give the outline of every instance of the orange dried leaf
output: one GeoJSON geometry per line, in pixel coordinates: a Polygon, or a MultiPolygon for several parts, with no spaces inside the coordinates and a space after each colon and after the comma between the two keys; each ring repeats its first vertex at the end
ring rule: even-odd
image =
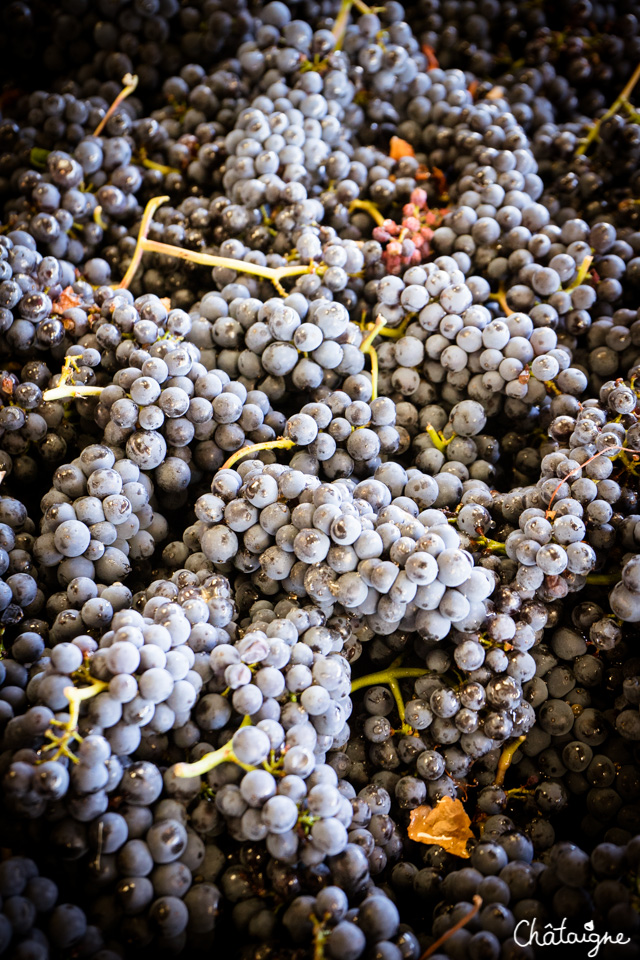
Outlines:
{"type": "Polygon", "coordinates": [[[162,303],[169,312],[171,309],[171,299],[168,297],[162,297],[164,298],[160,298],[162,303]]]}
{"type": "Polygon", "coordinates": [[[432,177],[436,180],[440,194],[445,194],[447,191],[447,184],[446,177],[443,171],[435,165],[432,169],[432,177]]]}
{"type": "Polygon", "coordinates": [[[405,157],[415,157],[415,152],[412,146],[406,141],[396,136],[392,136],[390,143],[390,157],[394,160],[399,160],[405,157]]]}
{"type": "Polygon", "coordinates": [[[491,100],[504,98],[505,93],[505,89],[501,86],[494,86],[486,93],[486,98],[491,100]]]}
{"type": "Polygon", "coordinates": [[[476,78],[469,84],[468,91],[474,101],[479,86],[479,82],[476,78]]]}
{"type": "Polygon", "coordinates": [[[411,812],[408,833],[411,840],[428,844],[436,844],[453,854],[462,858],[469,858],[470,854],[465,850],[468,840],[474,838],[470,826],[471,822],[460,800],[444,797],[432,808],[426,805],[416,807],[411,812]]]}
{"type": "Polygon", "coordinates": [[[421,49],[427,59],[427,69],[430,70],[435,69],[439,67],[439,62],[436,55],[434,50],[431,46],[427,44],[423,44],[421,49]]]}
{"type": "Polygon", "coordinates": [[[62,292],[53,305],[53,310],[57,313],[62,313],[67,310],[79,306],[81,302],[80,296],[73,290],[72,286],[67,286],[62,292]]]}

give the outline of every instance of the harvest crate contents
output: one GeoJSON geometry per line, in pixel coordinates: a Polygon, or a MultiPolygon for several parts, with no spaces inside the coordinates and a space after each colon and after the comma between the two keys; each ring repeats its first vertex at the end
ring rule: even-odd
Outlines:
{"type": "Polygon", "coordinates": [[[2,960],[549,960],[636,960],[640,954],[640,501],[640,1],[360,0],[7,0],[0,5],[0,952],[2,960]]]}

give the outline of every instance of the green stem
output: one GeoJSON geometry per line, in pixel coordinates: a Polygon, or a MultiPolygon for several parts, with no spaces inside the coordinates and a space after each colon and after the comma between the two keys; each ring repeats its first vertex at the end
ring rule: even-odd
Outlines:
{"type": "Polygon", "coordinates": [[[526,736],[521,736],[508,746],[504,748],[501,754],[495,781],[495,785],[502,786],[508,769],[512,763],[513,757],[520,746],[526,740],[526,736]]]}
{"type": "Polygon", "coordinates": [[[338,50],[341,48],[347,28],[353,4],[353,0],[342,0],[340,8],[332,29],[332,33],[335,40],[335,49],[338,50]]]}
{"type": "Polygon", "coordinates": [[[393,664],[390,668],[358,678],[351,683],[351,691],[353,693],[368,686],[379,685],[389,685],[396,680],[408,678],[415,678],[426,675],[429,671],[423,668],[393,667],[393,664]]]}
{"type": "Polygon", "coordinates": [[[506,293],[503,283],[500,283],[498,292],[489,295],[489,299],[498,302],[503,311],[504,315],[507,316],[511,315],[513,312],[507,304],[506,293]]]}
{"type": "Polygon", "coordinates": [[[616,114],[620,108],[628,101],[628,98],[640,78],[640,64],[638,64],[631,77],[623,89],[619,96],[601,118],[597,120],[592,124],[586,137],[577,149],[576,154],[578,156],[586,154],[590,146],[599,136],[602,123],[616,114]]]}
{"type": "Polygon", "coordinates": [[[363,676],[352,682],[351,689],[351,694],[368,686],[379,685],[388,686],[395,700],[400,722],[400,730],[405,735],[414,735],[415,731],[405,720],[405,706],[398,680],[419,677],[429,673],[428,669],[405,667],[400,666],[402,657],[398,657],[387,669],[363,676]]]}
{"type": "Polygon", "coordinates": [[[385,318],[381,315],[379,315],[374,324],[370,324],[366,327],[368,331],[367,335],[362,342],[359,349],[363,352],[368,352],[368,350],[372,345],[373,341],[379,333],[384,327],[386,322],[385,318]]]}
{"type": "Polygon", "coordinates": [[[389,689],[390,689],[395,700],[402,728],[404,729],[405,725],[405,706],[398,681],[394,676],[388,682],[389,689]]]}
{"type": "Polygon", "coordinates": [[[204,755],[201,759],[193,763],[179,763],[174,766],[174,771],[176,776],[183,778],[195,777],[202,776],[222,763],[229,762],[235,763],[243,769],[249,771],[258,768],[251,765],[245,764],[238,760],[233,750],[231,739],[221,747],[204,755]]]}
{"type": "Polygon", "coordinates": [[[296,445],[294,441],[289,438],[282,437],[275,440],[255,444],[242,448],[231,455],[225,462],[220,469],[227,469],[232,467],[239,459],[256,453],[262,450],[281,449],[290,449],[296,445]]]}
{"type": "MultiPolygon", "coordinates": [[[[224,762],[233,762],[246,771],[259,769],[253,765],[245,764],[238,760],[233,750],[232,738],[221,747],[204,755],[201,759],[193,763],[175,763],[174,770],[176,776],[184,778],[202,776],[224,762]]],[[[251,716],[244,716],[239,728],[251,725],[251,716]]]]}
{"type": "Polygon", "coordinates": [[[101,229],[106,230],[109,226],[102,216],[102,205],[98,205],[94,208],[93,215],[93,220],[101,229]]]}
{"type": "Polygon", "coordinates": [[[479,548],[495,554],[506,555],[506,544],[486,537],[480,537],[472,541],[473,544],[479,548]]]}
{"type": "Polygon", "coordinates": [[[115,289],[128,288],[139,266],[144,251],[153,252],[210,267],[222,267],[238,272],[262,277],[271,281],[280,295],[286,297],[286,291],[280,282],[284,279],[311,273],[318,269],[312,264],[307,265],[301,264],[274,268],[251,263],[243,260],[207,254],[148,239],[147,235],[151,224],[153,215],[158,207],[169,200],[168,196],[152,198],[145,208],[139,229],[136,247],[130,264],[121,282],[114,285],[115,289]]]}
{"type": "Polygon", "coordinates": [[[377,319],[375,324],[368,326],[369,332],[362,342],[359,349],[370,357],[371,367],[372,393],[372,400],[377,399],[378,393],[378,387],[379,365],[377,351],[372,345],[373,341],[380,332],[385,327],[385,318],[380,315],[377,319]]]}
{"type": "Polygon", "coordinates": [[[372,201],[368,200],[354,199],[349,206],[349,212],[360,209],[366,211],[374,220],[378,226],[382,226],[385,220],[384,216],[380,211],[376,204],[372,201]]]}
{"type": "Polygon", "coordinates": [[[416,314],[408,314],[398,327],[392,328],[393,327],[384,326],[378,330],[378,335],[388,337],[394,339],[398,339],[404,336],[407,328],[409,324],[415,315],[416,314]]]}
{"type": "Polygon", "coordinates": [[[331,932],[330,928],[325,928],[324,923],[318,920],[312,915],[310,919],[313,925],[313,960],[325,960],[324,944],[331,932]]]}
{"type": "Polygon", "coordinates": [[[453,434],[450,438],[445,439],[442,433],[435,430],[435,429],[431,424],[427,424],[426,428],[426,432],[434,445],[440,452],[444,452],[449,443],[455,438],[456,434],[453,434]]]}
{"type": "Polygon", "coordinates": [[[165,175],[172,174],[179,174],[182,172],[176,168],[175,168],[155,162],[146,157],[145,157],[137,161],[146,168],[159,171],[165,175]]]}
{"type": "Polygon", "coordinates": [[[71,751],[70,746],[73,741],[81,742],[82,738],[77,730],[80,713],[80,705],[82,701],[90,699],[107,689],[108,685],[105,681],[94,680],[86,671],[82,678],[90,680],[89,686],[78,688],[72,685],[65,687],[63,692],[69,703],[69,718],[66,722],[55,719],[51,721],[51,726],[61,728],[61,732],[57,733],[50,728],[45,732],[45,736],[50,742],[41,748],[44,755],[48,751],[55,751],[52,756],[46,756],[40,762],[47,760],[57,760],[63,756],[78,764],[79,760],[71,751]]]}
{"type": "Polygon", "coordinates": [[[612,586],[619,582],[621,574],[620,570],[607,574],[591,574],[587,575],[586,580],[587,584],[601,586],[612,586]]]}
{"type": "Polygon", "coordinates": [[[594,259],[593,255],[587,255],[582,261],[578,270],[575,278],[569,286],[565,288],[566,291],[570,291],[581,285],[586,279],[594,259]]]}

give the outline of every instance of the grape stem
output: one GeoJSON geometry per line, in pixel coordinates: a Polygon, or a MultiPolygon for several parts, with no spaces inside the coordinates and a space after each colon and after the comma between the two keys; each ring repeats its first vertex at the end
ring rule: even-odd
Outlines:
{"type": "Polygon", "coordinates": [[[379,369],[378,358],[376,349],[372,345],[373,341],[384,327],[386,322],[385,318],[380,314],[376,320],[375,324],[370,324],[367,326],[368,334],[362,342],[360,348],[361,352],[365,353],[370,357],[371,367],[372,393],[371,401],[377,399],[378,393],[378,379],[379,369]]]}
{"type": "Polygon", "coordinates": [[[488,538],[484,536],[472,540],[473,545],[490,553],[497,554],[506,555],[506,547],[505,543],[488,538]]]}
{"type": "Polygon", "coordinates": [[[272,282],[280,296],[284,297],[288,294],[280,282],[286,278],[312,273],[318,269],[315,264],[304,264],[276,267],[268,267],[237,259],[198,252],[148,239],[148,233],[154,212],[171,198],[167,196],[152,198],[145,208],[141,222],[135,251],[130,264],[121,282],[112,286],[116,289],[128,288],[140,264],[143,252],[153,252],[199,264],[205,266],[226,268],[238,272],[262,277],[272,282]]]}
{"type": "Polygon", "coordinates": [[[499,760],[496,778],[494,782],[496,786],[502,786],[504,782],[506,774],[512,762],[514,755],[526,738],[525,736],[521,736],[508,746],[503,749],[499,760]]]}
{"type": "Polygon", "coordinates": [[[450,438],[445,438],[442,432],[436,431],[434,427],[429,423],[426,427],[426,431],[435,448],[442,452],[444,452],[449,443],[457,436],[454,432],[450,438]]]}
{"type": "Polygon", "coordinates": [[[149,159],[145,148],[141,147],[134,158],[136,163],[138,163],[145,168],[160,171],[165,176],[172,173],[175,174],[180,174],[181,170],[169,166],[158,163],[149,159]]]}
{"type": "Polygon", "coordinates": [[[102,216],[102,205],[96,205],[93,212],[93,219],[95,224],[99,226],[103,230],[107,230],[108,225],[102,216]]]}
{"type": "Polygon", "coordinates": [[[350,18],[352,7],[354,7],[362,14],[373,14],[385,11],[383,7],[370,7],[361,0],[343,0],[333,26],[332,31],[335,41],[335,49],[339,50],[342,46],[350,18]]]}
{"type": "Polygon", "coordinates": [[[80,386],[68,384],[47,390],[43,394],[43,400],[49,402],[64,399],[72,399],[77,397],[96,396],[100,394],[104,388],[79,385],[80,386]]]}
{"type": "Polygon", "coordinates": [[[159,196],[151,199],[146,206],[141,221],[135,250],[128,268],[118,287],[122,289],[127,289],[134,277],[141,260],[144,246],[151,223],[154,214],[158,208],[170,199],[168,196],[159,196]]]}
{"type": "Polygon", "coordinates": [[[201,759],[193,763],[177,763],[174,767],[174,772],[176,776],[183,778],[197,777],[202,776],[222,763],[229,762],[235,763],[243,769],[247,771],[258,769],[254,766],[245,764],[238,760],[233,750],[232,740],[229,740],[221,747],[204,755],[201,759]]]}
{"type": "Polygon", "coordinates": [[[220,469],[229,469],[242,457],[249,456],[262,450],[281,449],[289,449],[297,445],[291,438],[282,437],[275,440],[262,442],[245,447],[232,454],[225,462],[220,469]]]}
{"type": "Polygon", "coordinates": [[[428,669],[405,667],[400,666],[401,658],[397,658],[387,669],[363,676],[352,682],[351,687],[351,693],[372,685],[383,685],[388,686],[395,700],[401,723],[402,732],[406,735],[414,735],[415,731],[405,720],[405,706],[398,681],[402,679],[423,676],[429,673],[428,669]]]}
{"type": "Polygon", "coordinates": [[[299,814],[297,822],[304,828],[306,828],[306,832],[316,822],[321,819],[319,816],[315,816],[307,811],[299,814]]]}
{"type": "Polygon", "coordinates": [[[478,912],[483,903],[482,898],[477,893],[473,897],[473,905],[470,911],[440,937],[421,955],[420,960],[426,960],[436,952],[440,946],[453,936],[456,932],[466,926],[478,912]]]}
{"type": "Polygon", "coordinates": [[[374,685],[387,685],[391,682],[401,679],[417,677],[423,676],[429,673],[428,669],[393,666],[399,662],[396,660],[390,667],[384,670],[369,674],[354,680],[351,685],[351,692],[354,693],[361,689],[374,685]]]}
{"type": "Polygon", "coordinates": [[[542,381],[545,387],[548,394],[550,393],[554,395],[560,395],[561,391],[553,381],[542,381]]]}
{"type": "Polygon", "coordinates": [[[602,123],[616,114],[621,107],[628,109],[632,109],[627,100],[640,78],[640,64],[638,64],[629,80],[618,97],[611,106],[603,115],[591,125],[587,135],[579,146],[576,152],[576,156],[585,155],[591,145],[599,136],[602,123]]]}
{"type": "Polygon", "coordinates": [[[77,730],[81,703],[99,694],[109,686],[106,682],[94,679],[85,674],[87,678],[92,680],[89,686],[78,688],[72,685],[65,687],[63,692],[69,702],[69,719],[65,721],[53,719],[50,725],[62,728],[59,734],[49,728],[44,734],[51,742],[42,748],[42,752],[55,750],[54,756],[45,758],[42,760],[57,760],[63,755],[75,763],[79,762],[78,757],[69,749],[72,741],[81,742],[83,738],[79,734],[77,730]]]}
{"type": "Polygon", "coordinates": [[[503,311],[504,316],[510,316],[513,312],[509,307],[507,303],[506,292],[503,284],[501,282],[497,293],[493,293],[489,295],[489,299],[498,302],[503,311]]]}
{"type": "Polygon", "coordinates": [[[138,84],[138,76],[127,73],[122,79],[123,88],[117,96],[94,131],[93,136],[98,138],[108,121],[115,111],[121,102],[123,102],[130,94],[134,92],[138,84]]]}
{"type": "Polygon", "coordinates": [[[310,919],[313,926],[313,960],[325,960],[324,943],[332,931],[326,928],[323,921],[318,920],[312,913],[310,919]]]}
{"type": "Polygon", "coordinates": [[[587,584],[601,586],[612,586],[619,582],[622,573],[619,570],[608,574],[591,574],[587,575],[586,580],[587,584]]]}
{"type": "Polygon", "coordinates": [[[142,249],[172,256],[206,266],[227,268],[242,273],[259,276],[270,280],[282,297],[286,296],[286,292],[281,283],[284,278],[311,273],[315,269],[313,265],[295,265],[272,268],[255,264],[242,260],[200,253],[160,242],[144,239],[142,243],[142,249]]]}
{"type": "MultiPolygon", "coordinates": [[[[174,772],[176,776],[183,778],[202,776],[222,763],[231,761],[246,771],[254,770],[258,767],[242,763],[235,755],[232,745],[232,738],[221,747],[216,750],[208,752],[199,760],[192,763],[180,762],[174,765],[174,772]]],[[[241,722],[240,727],[252,725],[250,716],[245,716],[241,722]]]]}
{"type": "Polygon", "coordinates": [[[378,226],[382,226],[385,222],[385,218],[373,201],[356,199],[351,202],[349,209],[350,213],[358,209],[366,211],[374,220],[378,226]]]}
{"type": "Polygon", "coordinates": [[[74,398],[80,396],[96,396],[100,394],[104,388],[95,386],[77,385],[74,383],[73,374],[79,372],[78,359],[72,355],[66,357],[60,373],[60,378],[58,386],[43,392],[43,400],[47,402],[74,398]]]}
{"type": "Polygon", "coordinates": [[[378,336],[385,336],[394,339],[399,339],[404,335],[409,324],[413,318],[415,314],[408,314],[398,327],[392,328],[394,327],[383,326],[378,332],[378,336]]]}
{"type": "Polygon", "coordinates": [[[574,279],[564,291],[567,292],[572,290],[584,283],[587,277],[594,259],[594,255],[588,255],[583,259],[574,279]]]}
{"type": "Polygon", "coordinates": [[[628,452],[637,454],[638,451],[635,451],[612,444],[606,447],[592,456],[578,467],[569,472],[564,478],[562,478],[552,494],[545,515],[546,519],[550,519],[553,512],[551,508],[554,500],[562,486],[568,479],[579,473],[589,464],[600,456],[614,451],[621,452],[628,452]]]}

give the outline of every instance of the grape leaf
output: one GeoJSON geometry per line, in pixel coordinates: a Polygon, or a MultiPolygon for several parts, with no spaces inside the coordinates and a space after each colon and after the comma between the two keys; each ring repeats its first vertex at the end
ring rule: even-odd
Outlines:
{"type": "Polygon", "coordinates": [[[422,843],[439,845],[449,852],[462,858],[469,858],[470,854],[466,850],[467,841],[474,837],[470,827],[471,822],[460,800],[444,797],[438,801],[434,808],[424,805],[414,808],[411,812],[408,833],[410,839],[422,843]]]}

